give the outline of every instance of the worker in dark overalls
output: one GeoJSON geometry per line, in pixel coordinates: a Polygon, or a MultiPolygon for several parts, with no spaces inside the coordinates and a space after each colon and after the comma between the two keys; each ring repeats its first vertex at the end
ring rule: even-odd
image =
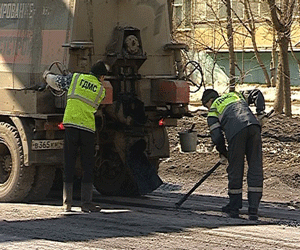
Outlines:
{"type": "Polygon", "coordinates": [[[101,61],[99,61],[92,66],[89,74],[74,73],[66,76],[60,75],[56,75],[48,71],[45,72],[43,77],[49,86],[56,90],[68,90],[67,99],[67,103],[64,114],[63,120],[63,124],[65,128],[64,153],[64,174],[63,197],[63,205],[64,211],[71,212],[73,191],[73,181],[78,150],[80,149],[81,166],[83,171],[83,176],[81,182],[81,210],[84,212],[100,212],[100,207],[92,203],[93,181],[93,172],[95,163],[94,154],[95,130],[96,130],[94,113],[95,114],[101,102],[105,96],[105,89],[103,85],[104,77],[107,73],[106,65],[101,61]]]}
{"type": "Polygon", "coordinates": [[[245,155],[248,165],[248,172],[247,176],[248,190],[248,200],[249,206],[248,211],[250,220],[258,220],[258,209],[260,201],[262,197],[263,187],[262,147],[261,128],[260,120],[262,121],[265,116],[264,110],[265,106],[264,98],[262,94],[259,90],[248,91],[244,93],[236,92],[230,92],[220,96],[214,89],[208,89],[203,92],[202,101],[203,105],[209,109],[207,121],[209,126],[212,140],[220,154],[221,160],[228,159],[229,164],[227,168],[228,178],[228,193],[230,201],[226,206],[222,207],[222,211],[226,213],[231,217],[235,218],[239,218],[239,211],[242,207],[242,191],[244,168],[244,163],[245,155]],[[257,119],[248,106],[252,103],[255,104],[259,120],[257,119]],[[228,148],[226,145],[223,131],[227,140],[228,148]]]}

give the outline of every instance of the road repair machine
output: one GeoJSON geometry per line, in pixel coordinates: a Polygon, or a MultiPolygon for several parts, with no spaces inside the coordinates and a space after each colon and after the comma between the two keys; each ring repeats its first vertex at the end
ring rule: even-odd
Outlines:
{"type": "MultiPolygon", "coordinates": [[[[94,186],[103,195],[129,195],[150,193],[162,183],[156,173],[161,158],[169,157],[169,144],[166,126],[177,126],[177,120],[188,113],[189,93],[189,84],[184,80],[181,53],[187,46],[171,42],[169,5],[167,0],[47,0],[0,0],[0,182],[0,200],[9,202],[26,200],[31,201],[42,199],[47,195],[56,177],[56,170],[63,168],[63,141],[64,131],[61,125],[66,99],[66,92],[57,92],[45,87],[42,77],[43,71],[48,70],[58,74],[65,74],[69,72],[77,72],[88,73],[92,64],[101,59],[109,66],[109,73],[105,80],[106,96],[96,114],[96,137],[95,146],[95,154],[96,160],[94,186]]],[[[80,176],[80,168],[77,166],[77,175],[80,176]]]]}

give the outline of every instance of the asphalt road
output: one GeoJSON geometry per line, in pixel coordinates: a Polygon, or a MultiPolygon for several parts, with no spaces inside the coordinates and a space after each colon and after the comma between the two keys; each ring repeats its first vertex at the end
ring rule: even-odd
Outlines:
{"type": "Polygon", "coordinates": [[[262,202],[260,209],[260,218],[258,222],[249,221],[247,215],[247,204],[241,211],[241,219],[235,219],[229,218],[221,212],[220,207],[228,202],[226,198],[213,196],[199,195],[193,194],[178,210],[174,205],[184,194],[177,191],[169,191],[161,188],[150,195],[136,198],[106,197],[95,194],[94,198],[103,208],[100,213],[85,214],[80,212],[79,200],[75,201],[74,213],[64,214],[61,208],[61,197],[54,196],[39,204],[9,203],[0,203],[0,249],[62,249],[66,250],[71,249],[300,249],[300,209],[283,203],[274,203],[262,202]]]}

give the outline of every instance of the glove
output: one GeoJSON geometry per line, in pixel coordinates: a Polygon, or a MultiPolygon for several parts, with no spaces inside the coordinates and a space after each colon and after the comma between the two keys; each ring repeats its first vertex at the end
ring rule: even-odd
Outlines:
{"type": "Polygon", "coordinates": [[[215,146],[212,142],[206,147],[208,152],[212,152],[215,146]]]}
{"type": "Polygon", "coordinates": [[[43,74],[43,78],[46,82],[47,75],[52,72],[48,71],[50,70],[45,70],[43,74]]]}
{"type": "Polygon", "coordinates": [[[220,163],[223,165],[227,165],[228,164],[228,160],[227,160],[226,156],[225,156],[222,154],[220,154],[220,163]]]}
{"type": "Polygon", "coordinates": [[[44,73],[45,77],[45,79],[44,77],[46,84],[47,82],[47,87],[49,86],[53,89],[59,91],[63,90],[58,86],[56,82],[57,80],[57,75],[54,74],[49,71],[45,71],[44,73]]]}
{"type": "Polygon", "coordinates": [[[261,112],[257,114],[257,119],[259,122],[262,128],[263,124],[264,125],[268,118],[266,113],[264,112],[265,111],[261,112]]]}

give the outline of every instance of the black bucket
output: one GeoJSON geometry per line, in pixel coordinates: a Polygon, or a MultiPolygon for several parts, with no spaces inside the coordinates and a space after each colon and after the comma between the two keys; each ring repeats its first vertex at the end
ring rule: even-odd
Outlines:
{"type": "Polygon", "coordinates": [[[180,141],[181,149],[183,152],[192,152],[196,151],[197,141],[197,132],[195,131],[185,131],[183,132],[179,132],[179,137],[180,141]]]}

